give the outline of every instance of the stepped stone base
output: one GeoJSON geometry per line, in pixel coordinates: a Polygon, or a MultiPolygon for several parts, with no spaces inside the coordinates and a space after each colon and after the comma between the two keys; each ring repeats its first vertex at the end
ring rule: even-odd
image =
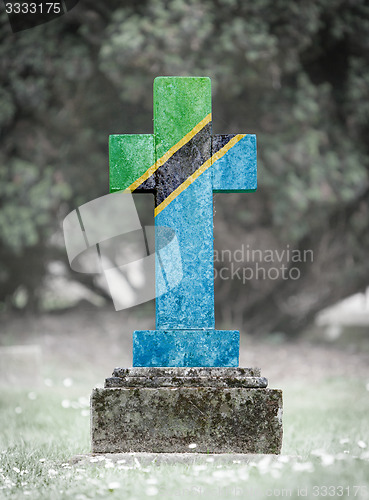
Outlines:
{"type": "Polygon", "coordinates": [[[172,453],[259,453],[276,454],[280,453],[282,442],[282,391],[266,388],[267,382],[258,369],[244,368],[136,368],[127,369],[114,369],[113,377],[106,379],[105,388],[94,390],[91,397],[91,432],[93,453],[120,453],[129,452],[172,453]]]}

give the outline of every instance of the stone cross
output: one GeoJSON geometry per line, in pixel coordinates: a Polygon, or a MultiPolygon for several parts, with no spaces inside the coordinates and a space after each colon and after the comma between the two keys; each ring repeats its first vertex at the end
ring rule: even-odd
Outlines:
{"type": "MultiPolygon", "coordinates": [[[[211,106],[211,83],[208,77],[157,77],[154,82],[154,133],[138,135],[111,135],[109,148],[110,164],[110,192],[128,189],[132,192],[153,192],[155,197],[155,226],[172,228],[175,232],[180,246],[183,276],[178,286],[156,298],[156,330],[136,331],[133,336],[133,366],[181,367],[185,366],[220,367],[238,366],[239,344],[239,331],[215,331],[214,302],[213,242],[213,192],[250,192],[256,190],[256,136],[251,134],[227,135],[212,135],[211,106]]],[[[156,273],[156,290],[160,290],[162,277],[156,273]]],[[[160,245],[160,231],[156,236],[156,246],[160,245]]],[[[172,262],[174,273],[176,263],[172,262]]]]}

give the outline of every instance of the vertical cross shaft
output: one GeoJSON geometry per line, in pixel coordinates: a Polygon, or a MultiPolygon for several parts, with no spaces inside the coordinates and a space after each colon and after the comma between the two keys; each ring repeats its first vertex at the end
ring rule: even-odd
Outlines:
{"type": "Polygon", "coordinates": [[[155,224],[175,230],[180,246],[182,264],[183,278],[177,288],[156,298],[156,329],[182,330],[215,329],[214,310],[213,265],[213,201],[211,169],[208,169],[193,182],[181,190],[184,182],[189,183],[193,175],[211,156],[211,97],[210,80],[206,78],[191,79],[186,78],[176,81],[177,85],[173,85],[173,79],[157,79],[154,84],[154,133],[156,141],[156,159],[160,158],[178,144],[182,140],[184,144],[156,171],[156,195],[155,224]]]}

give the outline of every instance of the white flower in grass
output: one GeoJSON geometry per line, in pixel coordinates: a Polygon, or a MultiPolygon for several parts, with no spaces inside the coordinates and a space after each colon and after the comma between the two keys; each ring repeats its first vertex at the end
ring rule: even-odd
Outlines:
{"type": "Polygon", "coordinates": [[[335,455],[335,459],[338,460],[345,460],[347,459],[347,455],[344,453],[337,453],[339,454],[335,455]]]}
{"type": "Polygon", "coordinates": [[[40,464],[41,463],[43,463],[47,460],[44,458],[43,458],[39,459],[40,464]]]}
{"type": "Polygon", "coordinates": [[[93,458],[90,458],[90,462],[93,463],[99,462],[100,461],[99,458],[95,457],[91,457],[93,458]]]}
{"type": "Polygon", "coordinates": [[[222,470],[216,470],[212,472],[212,476],[215,478],[224,478],[225,474],[226,471],[222,470]]]}
{"type": "Polygon", "coordinates": [[[106,461],[105,466],[105,468],[114,468],[114,463],[110,461],[106,461]]]}
{"type": "Polygon", "coordinates": [[[126,463],[126,460],[125,459],[121,459],[117,461],[117,464],[121,464],[126,463]]]}
{"type": "Polygon", "coordinates": [[[111,491],[113,491],[120,488],[121,486],[119,482],[115,481],[115,482],[113,481],[108,484],[108,489],[111,491]]]}
{"type": "Polygon", "coordinates": [[[49,469],[48,472],[49,477],[54,477],[59,473],[54,469],[49,469]]]}
{"type": "Polygon", "coordinates": [[[13,471],[17,472],[15,473],[20,473],[21,472],[19,468],[15,467],[13,467],[13,471]]]}
{"type": "Polygon", "coordinates": [[[273,469],[281,470],[283,467],[283,463],[276,461],[272,464],[273,469]]]}
{"type": "Polygon", "coordinates": [[[16,407],[14,411],[15,411],[16,414],[21,414],[23,410],[22,409],[22,408],[18,406],[19,407],[16,407]]]}
{"type": "Polygon", "coordinates": [[[71,387],[73,385],[73,381],[72,379],[68,377],[63,380],[63,385],[66,387],[71,387]]]}
{"type": "Polygon", "coordinates": [[[321,449],[316,449],[311,452],[311,455],[317,456],[321,456],[325,454],[326,453],[325,450],[321,449]]]}
{"type": "Polygon", "coordinates": [[[194,449],[198,446],[197,445],[196,443],[192,443],[188,445],[188,448],[190,449],[194,449]]]}
{"type": "Polygon", "coordinates": [[[132,470],[133,468],[134,467],[130,467],[126,465],[119,465],[117,466],[118,470],[132,470]]]}
{"type": "Polygon", "coordinates": [[[81,407],[89,407],[90,405],[90,403],[89,398],[85,397],[84,398],[83,396],[78,398],[78,401],[81,407]]]}
{"type": "Polygon", "coordinates": [[[368,446],[367,445],[364,441],[360,440],[357,443],[360,448],[364,449],[368,446]]]}
{"type": "Polygon", "coordinates": [[[269,470],[271,463],[272,458],[269,456],[265,456],[257,463],[257,467],[260,473],[263,474],[267,473],[269,470]]]}
{"type": "Polygon", "coordinates": [[[86,417],[88,417],[90,415],[90,411],[86,409],[82,409],[84,410],[81,410],[81,416],[86,417]]]}
{"type": "Polygon", "coordinates": [[[325,454],[321,456],[321,464],[324,466],[328,466],[332,465],[335,461],[335,457],[332,455],[329,454],[325,454]]]}
{"type": "Polygon", "coordinates": [[[70,401],[66,399],[61,402],[61,406],[64,408],[69,408],[71,405],[70,401]]]}
{"type": "Polygon", "coordinates": [[[146,489],[146,495],[149,496],[156,496],[158,494],[159,490],[154,486],[150,486],[150,487],[146,489]]]}
{"type": "Polygon", "coordinates": [[[350,443],[349,442],[349,438],[341,438],[339,441],[339,443],[343,445],[344,444],[350,443]]]}
{"type": "Polygon", "coordinates": [[[15,482],[14,484],[10,479],[11,478],[6,477],[2,480],[4,481],[4,485],[6,485],[3,487],[12,488],[12,486],[15,486],[15,482]]]}
{"type": "Polygon", "coordinates": [[[193,470],[196,471],[200,471],[207,470],[207,465],[203,464],[197,464],[193,465],[193,470]]]}
{"type": "Polygon", "coordinates": [[[273,478],[276,479],[280,478],[281,476],[281,472],[279,470],[275,469],[271,469],[270,473],[273,478]]]}
{"type": "Polygon", "coordinates": [[[313,472],[314,470],[313,464],[310,462],[306,462],[300,463],[302,462],[297,462],[292,465],[292,469],[297,472],[313,472]]]}
{"type": "Polygon", "coordinates": [[[241,481],[247,481],[249,478],[249,472],[247,468],[248,467],[243,467],[238,470],[238,476],[241,481]]]}
{"type": "Polygon", "coordinates": [[[158,480],[154,477],[150,477],[146,480],[147,484],[154,485],[158,483],[158,480]]]}
{"type": "Polygon", "coordinates": [[[237,481],[237,477],[236,470],[234,469],[223,469],[221,470],[217,470],[212,473],[213,478],[219,479],[226,480],[233,482],[237,481]]]}

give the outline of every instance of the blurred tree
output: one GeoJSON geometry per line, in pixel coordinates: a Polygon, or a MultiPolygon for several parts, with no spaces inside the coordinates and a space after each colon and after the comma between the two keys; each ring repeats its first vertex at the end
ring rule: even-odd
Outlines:
{"type": "MultiPolygon", "coordinates": [[[[366,286],[369,281],[368,247],[369,148],[367,139],[369,130],[369,8],[364,0],[311,0],[301,3],[286,0],[249,2],[238,0],[190,0],[108,1],[102,5],[86,0],[60,20],[11,36],[4,17],[2,21],[0,117],[2,136],[2,180],[0,301],[11,294],[22,283],[35,298],[47,260],[56,258],[50,236],[56,228],[55,222],[71,207],[107,192],[107,137],[109,133],[151,132],[152,106],[152,79],[159,75],[209,75],[213,82],[214,133],[253,132],[259,136],[259,190],[253,195],[216,195],[216,245],[218,249],[282,249],[314,250],[314,262],[284,262],[286,266],[299,268],[301,279],[250,279],[216,280],[217,320],[244,326],[251,333],[261,331],[283,331],[291,334],[306,326],[318,310],[366,286]],[[38,272],[27,273],[31,255],[35,255],[32,268],[38,272]]],[[[237,266],[255,268],[256,263],[249,262],[236,262],[237,266]]],[[[264,266],[280,267],[281,263],[258,263],[264,266]]],[[[230,262],[216,262],[218,268],[230,266],[230,262]]]]}
{"type": "Polygon", "coordinates": [[[92,10],[86,7],[82,12],[78,11],[73,18],[66,16],[64,22],[53,22],[12,35],[5,14],[1,18],[0,75],[1,83],[0,104],[1,160],[0,181],[1,210],[0,215],[0,301],[12,302],[12,297],[17,290],[22,289],[28,297],[28,308],[37,309],[44,276],[48,273],[48,262],[57,259],[65,260],[65,253],[56,238],[60,233],[60,222],[69,209],[107,192],[107,144],[108,130],[113,128],[121,117],[119,100],[113,87],[98,70],[96,42],[102,35],[108,18],[98,9],[92,10]],[[80,33],[82,21],[78,19],[82,14],[97,39],[91,40],[80,33]]]}

